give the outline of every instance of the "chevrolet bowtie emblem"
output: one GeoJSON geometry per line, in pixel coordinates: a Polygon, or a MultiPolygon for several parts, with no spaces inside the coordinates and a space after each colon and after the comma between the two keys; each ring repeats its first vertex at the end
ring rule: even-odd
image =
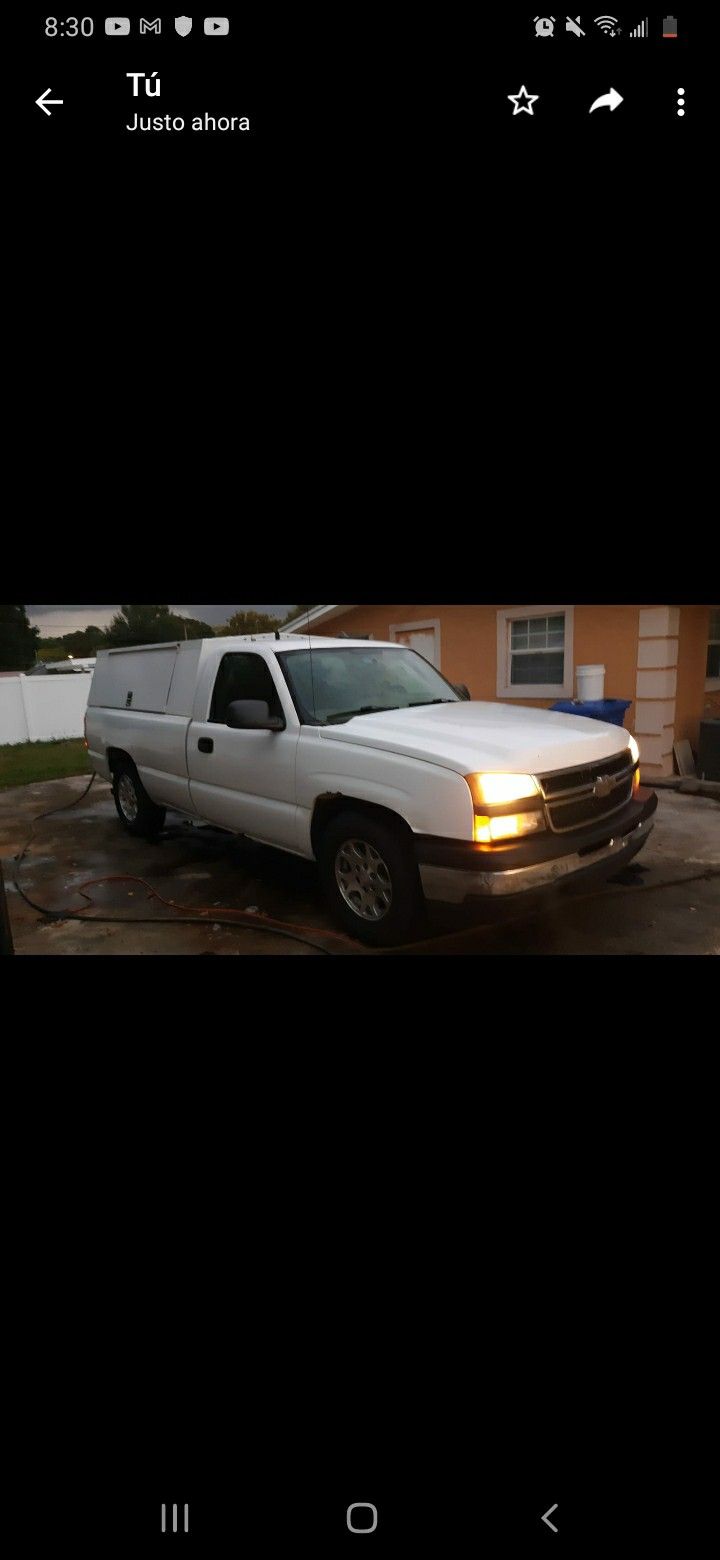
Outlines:
{"type": "Polygon", "coordinates": [[[599,776],[596,781],[594,786],[593,795],[599,798],[603,798],[609,795],[613,788],[614,782],[610,776],[599,776]]]}

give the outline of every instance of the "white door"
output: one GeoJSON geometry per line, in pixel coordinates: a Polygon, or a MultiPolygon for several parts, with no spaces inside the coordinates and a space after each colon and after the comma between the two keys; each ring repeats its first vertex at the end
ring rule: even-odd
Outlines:
{"type": "Polygon", "coordinates": [[[297,849],[295,763],[299,732],[297,728],[275,732],[232,729],[225,724],[227,705],[235,699],[264,699],[270,705],[270,714],[284,714],[268,663],[256,653],[230,653],[223,657],[218,670],[208,721],[193,720],[189,728],[187,756],[191,798],[201,818],[234,832],[247,834],[261,841],[291,849],[297,849]]]}
{"type": "Polygon", "coordinates": [[[439,669],[439,657],[437,651],[437,631],[433,628],[425,628],[421,629],[396,630],[393,637],[397,643],[406,645],[419,653],[435,667],[439,669]]]}

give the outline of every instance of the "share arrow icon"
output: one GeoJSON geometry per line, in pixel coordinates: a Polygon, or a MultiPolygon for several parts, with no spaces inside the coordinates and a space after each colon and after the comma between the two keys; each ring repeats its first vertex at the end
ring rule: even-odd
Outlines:
{"type": "Polygon", "coordinates": [[[603,107],[609,107],[612,113],[625,100],[615,89],[611,88],[610,92],[596,99],[589,111],[591,113],[597,109],[603,107]]]}

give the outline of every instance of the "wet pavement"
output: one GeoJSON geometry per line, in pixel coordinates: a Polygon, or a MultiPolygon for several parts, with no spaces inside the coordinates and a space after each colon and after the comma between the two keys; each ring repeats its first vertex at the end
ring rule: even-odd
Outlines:
{"type": "Polygon", "coordinates": [[[320,956],[317,949],[252,925],[222,925],[223,915],[252,910],[281,921],[331,951],[365,954],[365,950],[339,935],[323,905],[314,864],[214,831],[187,824],[179,814],[168,813],[166,835],[154,843],[132,837],[119,824],[109,784],[96,780],[86,798],[71,808],[39,821],[19,871],[19,884],[29,899],[45,908],[87,913],[87,924],[75,920],[47,921],[25,903],[11,883],[16,874],[15,855],[24,848],[35,815],[81,797],[88,779],[79,777],[0,791],[0,841],[15,953],[190,954],[282,953],[320,956]],[[108,877],[115,880],[84,887],[93,902],[87,911],[79,888],[90,880],[108,877]],[[124,923],[89,922],[99,915],[123,917],[124,923]],[[192,924],[176,906],[184,906],[204,924],[192,924]],[[122,873],[143,879],[149,888],[141,882],[122,880],[122,873]],[[143,924],[130,924],[142,916],[143,924]]]}
{"type": "MultiPolygon", "coordinates": [[[[223,916],[247,910],[278,921],[327,951],[359,957],[378,956],[339,934],[325,908],[313,863],[186,823],[178,814],[167,813],[167,835],[154,844],[128,835],[118,821],[109,785],[97,779],[81,801],[88,779],[79,777],[0,791],[0,844],[15,951],[19,954],[236,954],[241,953],[322,956],[320,949],[282,937],[278,928],[262,930],[253,923],[222,925],[223,916]],[[23,892],[38,905],[56,910],[81,911],[86,902],[77,890],[90,879],[113,878],[84,888],[92,900],[87,921],[49,921],[23,901],[11,882],[17,871],[14,857],[23,849],[38,814],[74,801],[78,804],[39,822],[18,873],[23,892]],[[100,914],[121,918],[120,924],[89,920],[100,914]],[[187,911],[203,919],[200,925],[187,922],[187,911]],[[146,883],[123,879],[125,873],[146,883]]],[[[655,828],[645,849],[617,880],[587,894],[554,901],[552,907],[502,924],[469,925],[448,933],[434,920],[429,935],[407,952],[414,954],[593,954],[720,953],[720,803],[711,799],[668,792],[660,793],[655,828]]]]}

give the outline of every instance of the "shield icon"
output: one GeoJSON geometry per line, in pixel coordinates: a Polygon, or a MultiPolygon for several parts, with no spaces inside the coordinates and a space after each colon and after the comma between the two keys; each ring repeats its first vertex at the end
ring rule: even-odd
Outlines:
{"type": "Polygon", "coordinates": [[[175,18],[175,28],[178,34],[182,37],[188,36],[192,29],[192,18],[182,16],[175,18]]]}

